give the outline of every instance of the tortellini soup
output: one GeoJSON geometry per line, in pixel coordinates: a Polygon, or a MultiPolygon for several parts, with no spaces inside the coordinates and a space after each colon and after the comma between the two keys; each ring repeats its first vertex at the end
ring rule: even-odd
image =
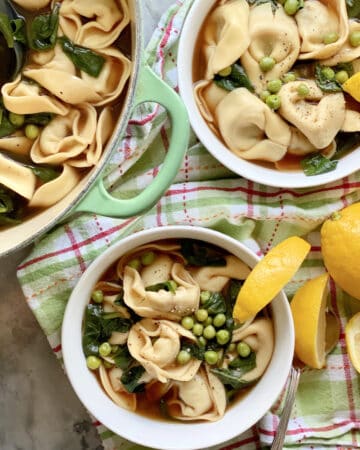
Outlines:
{"type": "Polygon", "coordinates": [[[3,29],[0,33],[0,55],[10,56],[15,43],[26,55],[19,73],[0,72],[1,99],[0,104],[0,226],[9,226],[20,222],[23,217],[54,204],[66,196],[93,167],[97,165],[114,130],[132,67],[129,24],[130,20],[129,8],[126,0],[73,0],[51,1],[15,0],[15,7],[23,18],[15,19],[3,17],[3,29]]]}
{"type": "Polygon", "coordinates": [[[211,244],[202,241],[189,239],[168,239],[143,245],[120,257],[100,278],[94,287],[84,315],[83,326],[83,349],[87,364],[108,396],[120,407],[154,418],[165,420],[196,421],[216,421],[222,418],[227,408],[250,390],[264,374],[272,356],[274,347],[273,321],[266,309],[244,323],[233,322],[232,311],[240,288],[250,272],[250,268],[238,258],[211,244]]]}
{"type": "Polygon", "coordinates": [[[357,146],[360,141],[360,104],[345,91],[345,83],[360,70],[360,4],[338,0],[218,0],[205,20],[198,37],[193,63],[194,94],[200,112],[214,134],[238,157],[280,170],[302,170],[309,176],[327,172],[336,168],[339,157],[357,146]]]}

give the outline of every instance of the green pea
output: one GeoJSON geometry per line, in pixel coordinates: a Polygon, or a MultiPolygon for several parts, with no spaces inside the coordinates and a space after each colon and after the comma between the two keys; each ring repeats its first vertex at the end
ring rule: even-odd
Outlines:
{"type": "Polygon", "coordinates": [[[206,317],[208,318],[203,322],[203,324],[205,327],[212,324],[213,320],[211,316],[206,317]]]}
{"type": "Polygon", "coordinates": [[[181,324],[185,329],[190,330],[193,328],[194,324],[194,320],[193,318],[189,316],[182,317],[181,324]]]}
{"type": "Polygon", "coordinates": [[[283,81],[286,83],[296,81],[297,78],[295,73],[293,72],[289,72],[283,76],[283,81]]]}
{"type": "Polygon", "coordinates": [[[112,353],[116,353],[118,351],[119,347],[118,345],[112,345],[112,353]]]}
{"type": "Polygon", "coordinates": [[[175,292],[178,286],[176,282],[174,280],[170,280],[168,281],[169,289],[173,292],[175,292]]]}
{"type": "Polygon", "coordinates": [[[333,43],[337,41],[338,41],[339,37],[338,33],[334,32],[329,32],[323,36],[323,43],[326,45],[332,44],[333,43]]]}
{"type": "Polygon", "coordinates": [[[211,295],[211,292],[209,291],[202,291],[200,294],[200,301],[202,304],[206,302],[210,299],[211,295]]]}
{"type": "Polygon", "coordinates": [[[239,342],[237,345],[237,352],[239,355],[240,356],[245,358],[249,356],[251,352],[251,348],[250,347],[247,343],[243,342],[239,342]]]}
{"type": "Polygon", "coordinates": [[[308,95],[310,91],[309,87],[304,83],[300,83],[297,88],[297,91],[298,95],[304,97],[308,95]]]}
{"type": "Polygon", "coordinates": [[[213,319],[213,325],[216,327],[220,327],[224,325],[226,321],[226,317],[225,314],[221,313],[218,313],[213,319]]]}
{"type": "Polygon", "coordinates": [[[177,356],[177,362],[182,365],[186,364],[190,361],[191,357],[191,355],[188,351],[184,350],[180,350],[180,351],[177,356]]]}
{"type": "Polygon", "coordinates": [[[280,91],[282,85],[282,81],[279,79],[276,79],[268,81],[267,85],[267,89],[270,93],[274,94],[280,91]]]}
{"type": "Polygon", "coordinates": [[[205,361],[210,365],[215,365],[218,361],[218,356],[217,352],[213,351],[214,350],[209,350],[204,353],[204,355],[205,361]]]}
{"type": "Polygon", "coordinates": [[[298,0],[286,0],[284,4],[284,9],[287,15],[294,15],[296,14],[298,10],[300,5],[298,0]]]}
{"type": "Polygon", "coordinates": [[[334,70],[329,67],[325,67],[321,69],[321,71],[322,75],[328,80],[333,80],[335,78],[335,74],[334,70]]]}
{"type": "Polygon", "coordinates": [[[213,339],[215,337],[216,333],[216,331],[213,325],[209,325],[205,327],[203,331],[203,336],[207,339],[213,339]]]}
{"type": "Polygon", "coordinates": [[[136,270],[139,270],[141,266],[141,263],[139,259],[137,258],[135,259],[133,259],[127,263],[127,265],[136,270]]]}
{"type": "Polygon", "coordinates": [[[269,56],[265,56],[260,60],[259,64],[260,68],[263,72],[267,72],[271,70],[275,65],[276,62],[275,59],[269,56]]]}
{"type": "Polygon", "coordinates": [[[352,47],[358,47],[360,44],[360,31],[354,31],[350,33],[349,37],[349,41],[352,47]]]}
{"type": "Polygon", "coordinates": [[[271,94],[266,100],[266,103],[271,109],[276,110],[281,107],[281,100],[279,96],[275,94],[271,94]]]}
{"type": "Polygon", "coordinates": [[[107,342],[105,342],[101,344],[99,348],[99,354],[104,357],[108,356],[112,352],[112,348],[110,344],[107,342]]]}
{"type": "Polygon", "coordinates": [[[37,126],[32,124],[28,124],[25,128],[25,134],[29,139],[34,140],[37,138],[40,132],[40,128],[37,126]]]}
{"type": "Polygon", "coordinates": [[[341,84],[345,83],[348,80],[349,76],[347,72],[348,71],[342,70],[338,72],[337,72],[335,76],[336,81],[337,81],[341,84]]]}
{"type": "Polygon", "coordinates": [[[208,311],[205,309],[200,309],[196,311],[195,314],[196,319],[200,322],[204,322],[208,317],[208,311]]]}
{"type": "Polygon", "coordinates": [[[88,368],[92,370],[95,370],[99,368],[101,364],[101,360],[97,356],[91,355],[86,358],[86,363],[88,368]]]}
{"type": "Polygon", "coordinates": [[[262,101],[266,102],[266,99],[272,94],[267,90],[265,90],[260,93],[260,97],[262,101]]]}
{"type": "Polygon", "coordinates": [[[96,303],[102,303],[104,298],[103,292],[100,290],[94,290],[91,295],[91,299],[96,303]]]}
{"type": "Polygon", "coordinates": [[[205,348],[207,343],[207,339],[203,336],[199,336],[201,337],[198,337],[198,342],[199,346],[205,348]]]}
{"type": "Polygon", "coordinates": [[[203,325],[199,323],[195,323],[192,329],[193,334],[196,336],[201,336],[203,333],[203,329],[204,329],[203,325]]]}
{"type": "Polygon", "coordinates": [[[151,264],[154,262],[155,258],[155,253],[151,251],[150,251],[141,255],[141,263],[146,266],[151,264]]]}
{"type": "Polygon", "coordinates": [[[228,347],[228,351],[230,352],[234,352],[236,349],[236,344],[234,343],[230,343],[228,347]]]}
{"type": "Polygon", "coordinates": [[[230,338],[230,333],[229,331],[225,329],[220,329],[222,330],[217,331],[216,335],[216,339],[218,343],[218,344],[223,345],[227,344],[229,342],[230,338]]]}
{"type": "Polygon", "coordinates": [[[232,70],[231,66],[229,66],[219,71],[218,74],[219,75],[222,77],[226,77],[230,75],[232,70]]]}
{"type": "Polygon", "coordinates": [[[17,127],[21,127],[24,123],[25,119],[24,115],[20,114],[12,113],[14,112],[9,112],[9,120],[13,125],[17,127]]]}

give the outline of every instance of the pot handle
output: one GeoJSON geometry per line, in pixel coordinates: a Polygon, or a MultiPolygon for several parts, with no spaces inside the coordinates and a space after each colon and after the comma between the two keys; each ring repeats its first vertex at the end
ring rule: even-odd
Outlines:
{"type": "Polygon", "coordinates": [[[134,197],[127,199],[119,199],[112,196],[105,189],[103,179],[99,177],[86,195],[73,210],[73,212],[90,212],[110,217],[125,218],[137,215],[147,210],[155,204],[169,187],[173,181],[182,163],[188,145],[190,126],[185,106],[178,95],[146,65],[141,65],[135,99],[131,109],[144,102],[156,102],[166,108],[170,116],[172,129],[168,151],[158,174],[144,190],[134,197]]]}

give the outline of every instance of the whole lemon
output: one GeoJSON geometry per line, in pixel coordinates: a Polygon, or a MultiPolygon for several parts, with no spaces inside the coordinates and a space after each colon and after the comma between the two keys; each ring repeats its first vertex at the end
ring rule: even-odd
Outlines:
{"type": "Polygon", "coordinates": [[[360,253],[360,203],[355,203],[337,212],[333,213],[331,217],[324,222],[321,228],[321,248],[325,266],[330,275],[339,286],[346,292],[355,298],[360,300],[360,273],[359,269],[360,253]]]}

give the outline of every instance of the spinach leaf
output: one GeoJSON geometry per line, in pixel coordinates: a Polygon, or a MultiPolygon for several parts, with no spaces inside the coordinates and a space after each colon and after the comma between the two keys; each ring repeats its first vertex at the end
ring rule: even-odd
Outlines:
{"type": "Polygon", "coordinates": [[[249,91],[254,92],[254,88],[251,82],[242,66],[238,63],[234,63],[231,67],[231,72],[228,76],[224,77],[218,74],[214,75],[214,82],[220,87],[228,91],[231,91],[235,89],[241,87],[246,87],[249,91]]]}
{"type": "Polygon", "coordinates": [[[16,41],[25,45],[27,44],[26,28],[26,24],[25,20],[21,18],[16,18],[18,19],[14,19],[10,20],[10,24],[12,29],[13,39],[16,41]]]}
{"type": "Polygon", "coordinates": [[[181,247],[181,253],[186,260],[189,265],[198,266],[226,266],[226,260],[223,253],[215,246],[211,244],[196,240],[188,239],[182,239],[180,243],[181,247]]]}
{"type": "Polygon", "coordinates": [[[360,142],[360,132],[353,132],[349,133],[343,132],[339,132],[335,138],[336,142],[336,155],[338,156],[343,154],[350,150],[354,149],[355,147],[359,146],[360,142]]]}
{"type": "Polygon", "coordinates": [[[102,338],[101,316],[102,312],[102,306],[100,305],[88,304],[85,312],[84,323],[83,336],[82,343],[85,356],[96,355],[98,354],[99,347],[100,343],[105,342],[102,338]]]}
{"type": "Polygon", "coordinates": [[[46,183],[55,179],[60,175],[60,172],[51,167],[32,166],[28,166],[39,179],[44,183],[46,183]]]}
{"type": "Polygon", "coordinates": [[[150,291],[157,292],[162,289],[167,291],[170,292],[175,293],[176,289],[176,286],[173,281],[170,280],[170,281],[163,282],[152,285],[145,288],[146,291],[150,291]]]}
{"type": "Polygon", "coordinates": [[[41,51],[45,51],[54,48],[56,43],[59,20],[59,15],[60,3],[56,3],[54,7],[51,12],[38,15],[33,20],[30,25],[29,33],[28,38],[30,48],[34,50],[41,51]]]}
{"type": "Polygon", "coordinates": [[[127,370],[134,361],[134,359],[131,355],[126,344],[122,346],[119,346],[118,350],[113,354],[113,358],[115,361],[115,366],[120,368],[123,370],[127,370]]]}
{"type": "Polygon", "coordinates": [[[25,115],[25,124],[33,124],[41,126],[46,126],[52,119],[54,115],[51,113],[47,113],[43,112],[45,113],[39,113],[29,114],[25,115]]]}
{"type": "Polygon", "coordinates": [[[348,16],[350,18],[360,18],[360,0],[346,0],[348,16]]]}
{"type": "Polygon", "coordinates": [[[321,90],[325,92],[338,92],[342,91],[342,89],[341,84],[336,81],[335,79],[331,80],[327,79],[324,75],[322,71],[322,70],[325,66],[319,65],[321,64],[316,64],[315,69],[315,79],[316,83],[321,90]]]}
{"type": "Polygon", "coordinates": [[[247,0],[247,1],[250,5],[254,5],[257,6],[266,3],[271,3],[271,5],[273,13],[275,13],[279,5],[278,4],[277,0],[247,0]]]}
{"type": "Polygon", "coordinates": [[[14,210],[14,204],[10,194],[4,190],[0,190],[0,212],[1,214],[8,213],[14,210]]]}
{"type": "Polygon", "coordinates": [[[0,31],[3,35],[6,41],[8,48],[13,48],[14,46],[14,40],[13,33],[9,17],[5,14],[4,13],[0,13],[0,31]]]}
{"type": "Polygon", "coordinates": [[[227,287],[225,295],[225,300],[227,312],[232,316],[232,312],[239,292],[243,282],[242,280],[231,279],[227,287]]]}
{"type": "Polygon", "coordinates": [[[221,292],[211,292],[209,299],[205,301],[202,305],[202,308],[206,309],[210,315],[215,315],[219,313],[226,313],[227,311],[225,300],[225,299],[221,292]]]}
{"type": "Polygon", "coordinates": [[[303,159],[301,161],[301,165],[306,176],[311,176],[318,175],[324,173],[332,171],[336,169],[338,162],[337,160],[331,160],[325,157],[319,153],[311,154],[303,159]]]}
{"type": "Polygon", "coordinates": [[[72,42],[66,37],[63,36],[58,39],[61,44],[64,53],[67,55],[74,65],[74,66],[88,74],[93,77],[98,77],[102,69],[106,59],[99,54],[87,48],[77,45],[72,42]]]}
{"type": "Polygon", "coordinates": [[[16,131],[17,127],[12,124],[9,120],[7,111],[6,111],[1,108],[0,109],[0,138],[10,135],[16,131]]]}
{"type": "Polygon", "coordinates": [[[244,374],[252,370],[256,367],[256,355],[253,351],[247,358],[236,358],[232,363],[233,365],[228,368],[212,368],[211,372],[215,374],[225,386],[229,386],[234,389],[237,390],[245,387],[252,383],[241,379],[244,374]]]}
{"type": "Polygon", "coordinates": [[[88,304],[85,311],[83,335],[83,349],[86,356],[98,354],[99,345],[109,339],[113,331],[125,332],[129,330],[132,324],[132,320],[121,318],[119,313],[104,313],[102,305],[94,304],[88,304]]]}
{"type": "Polygon", "coordinates": [[[145,384],[140,382],[139,381],[145,370],[142,366],[135,366],[125,371],[124,371],[120,379],[123,385],[128,392],[133,393],[141,392],[144,390],[145,384]]]}

